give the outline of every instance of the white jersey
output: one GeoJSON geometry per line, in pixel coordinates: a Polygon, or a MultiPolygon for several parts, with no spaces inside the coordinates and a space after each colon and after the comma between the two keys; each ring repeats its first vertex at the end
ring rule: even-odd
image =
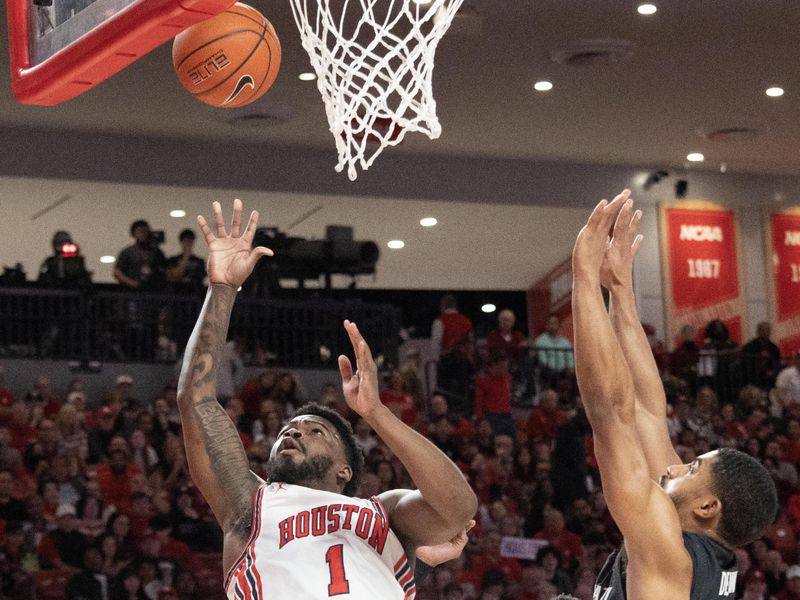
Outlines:
{"type": "Polygon", "coordinates": [[[261,485],[256,495],[251,536],[241,556],[229,571],[224,585],[229,600],[318,600],[336,596],[346,600],[413,600],[416,592],[412,569],[401,543],[390,527],[385,509],[377,498],[366,500],[290,484],[274,483],[261,485]]]}

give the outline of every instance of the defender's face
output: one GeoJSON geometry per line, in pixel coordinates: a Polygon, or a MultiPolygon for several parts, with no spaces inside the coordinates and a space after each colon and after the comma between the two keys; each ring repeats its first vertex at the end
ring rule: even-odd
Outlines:
{"type": "Polygon", "coordinates": [[[711,471],[713,464],[719,459],[717,450],[700,455],[693,461],[687,464],[669,466],[666,473],[662,475],[659,484],[676,503],[680,500],[691,499],[700,495],[708,493],[711,488],[711,471]]]}
{"type": "Polygon", "coordinates": [[[335,427],[326,419],[313,415],[301,415],[292,420],[282,428],[275,443],[272,448],[270,458],[280,462],[289,461],[295,464],[300,464],[315,456],[326,456],[331,458],[336,462],[345,460],[343,443],[335,427]]]}

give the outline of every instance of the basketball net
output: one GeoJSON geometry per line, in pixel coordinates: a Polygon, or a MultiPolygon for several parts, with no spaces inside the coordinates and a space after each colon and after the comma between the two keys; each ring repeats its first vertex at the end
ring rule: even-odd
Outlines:
{"type": "Polygon", "coordinates": [[[317,84],[324,101],[330,129],[336,142],[339,160],[336,169],[339,173],[347,166],[348,177],[355,181],[358,167],[366,171],[385,147],[399,144],[408,131],[422,132],[434,140],[441,134],[432,87],[432,76],[436,46],[450,25],[463,0],[430,0],[419,4],[412,0],[291,0],[291,5],[301,36],[303,46],[308,53],[317,76],[317,84]]]}

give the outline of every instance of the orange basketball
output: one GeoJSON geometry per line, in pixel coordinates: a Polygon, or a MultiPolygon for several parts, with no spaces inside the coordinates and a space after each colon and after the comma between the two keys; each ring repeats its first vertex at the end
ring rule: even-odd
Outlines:
{"type": "Polygon", "coordinates": [[[173,46],[173,64],[181,84],[199,100],[213,106],[225,108],[234,108],[246,105],[260,98],[272,85],[278,73],[281,60],[281,49],[279,40],[271,24],[258,10],[241,3],[236,3],[229,9],[184,31],[175,38],[173,46]]]}

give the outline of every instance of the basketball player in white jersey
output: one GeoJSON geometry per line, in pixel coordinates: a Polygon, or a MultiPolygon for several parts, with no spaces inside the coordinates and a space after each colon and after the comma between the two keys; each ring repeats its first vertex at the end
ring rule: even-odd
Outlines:
{"type": "Polygon", "coordinates": [[[444,543],[458,535],[477,510],[477,499],[459,469],[429,441],[402,423],[379,400],[377,369],[367,345],[354,323],[344,322],[358,361],[355,373],[347,357],[338,358],[345,399],[350,408],[366,420],[405,466],[419,490],[393,490],[368,500],[354,498],[363,461],[348,424],[337,413],[316,405],[305,406],[284,426],[272,450],[268,464],[269,484],[252,473],[237,430],[216,399],[216,375],[237,291],[260,258],[273,254],[268,248],[251,248],[259,216],[254,210],[242,234],[242,204],[236,199],[229,235],[218,203],[214,202],[215,233],[201,216],[197,219],[207,242],[209,290],[197,324],[187,347],[179,385],[178,399],[190,473],[209,504],[224,533],[223,566],[226,572],[226,593],[231,600],[313,600],[335,596],[355,600],[409,600],[414,597],[413,560],[415,547],[444,543]]]}
{"type": "Polygon", "coordinates": [[[654,359],[636,311],[632,280],[632,263],[642,239],[637,233],[642,211],[633,211],[628,189],[611,201],[599,202],[577,239],[573,252],[573,312],[575,335],[575,366],[582,400],[593,430],[595,449],[607,505],[624,537],[624,547],[613,553],[601,570],[594,591],[594,600],[733,600],[738,576],[733,549],[760,537],[775,517],[777,506],[775,485],[762,464],[740,451],[725,448],[699,456],[689,465],[681,465],[667,432],[665,395],[654,359]],[[604,303],[601,286],[610,291],[611,317],[604,303]],[[613,238],[608,237],[613,224],[613,238]]]}

